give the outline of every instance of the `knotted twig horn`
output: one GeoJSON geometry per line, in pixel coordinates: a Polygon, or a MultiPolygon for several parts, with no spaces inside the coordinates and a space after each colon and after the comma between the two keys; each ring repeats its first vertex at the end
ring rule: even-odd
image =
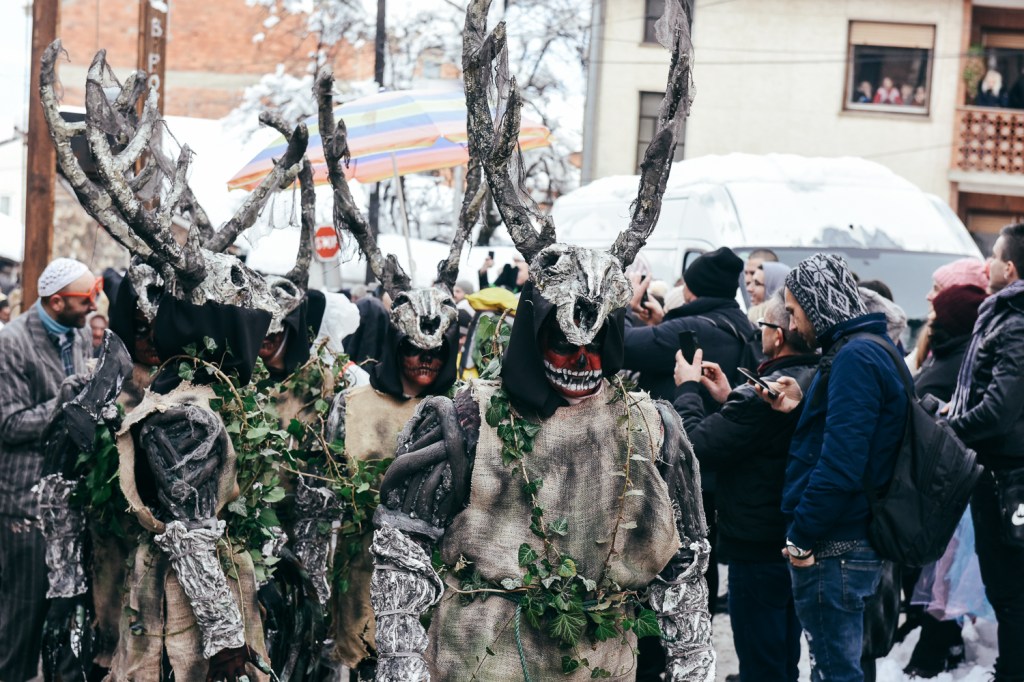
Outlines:
{"type": "Polygon", "coordinates": [[[509,166],[518,141],[520,122],[521,97],[514,78],[509,79],[506,107],[500,126],[497,130],[491,116],[488,98],[491,65],[496,59],[507,70],[506,30],[504,22],[499,23],[489,35],[486,30],[486,22],[491,0],[473,0],[467,10],[464,34],[463,65],[467,111],[467,130],[470,157],[478,159],[483,168],[492,194],[508,231],[520,253],[529,261],[543,248],[555,242],[555,229],[551,218],[527,207],[523,202],[510,173],[509,166]],[[539,235],[534,227],[535,223],[541,225],[539,235]]]}
{"type": "Polygon", "coordinates": [[[328,177],[333,189],[333,219],[340,240],[342,230],[346,230],[351,234],[366,257],[372,271],[393,299],[400,293],[411,289],[411,280],[401,267],[393,254],[383,257],[366,221],[355,204],[341,166],[349,157],[346,128],[343,121],[335,122],[333,114],[333,74],[326,69],[318,76],[315,86],[315,93],[318,101],[320,133],[328,172],[328,177]]]}
{"type": "Polygon", "coordinates": [[[641,166],[638,196],[631,206],[631,221],[629,227],[618,236],[610,251],[619,258],[624,268],[630,265],[653,231],[657,224],[680,130],[689,110],[692,98],[691,66],[692,62],[692,47],[690,35],[693,13],[693,0],[666,0],[664,16],[656,24],[659,42],[672,51],[670,66],[665,95],[660,105],[656,131],[646,150],[641,166]]]}

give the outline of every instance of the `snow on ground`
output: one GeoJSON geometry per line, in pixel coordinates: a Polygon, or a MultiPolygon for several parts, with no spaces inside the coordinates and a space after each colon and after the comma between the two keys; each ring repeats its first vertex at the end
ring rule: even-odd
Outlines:
{"type": "MultiPolygon", "coordinates": [[[[996,625],[992,622],[980,620],[975,623],[967,622],[964,627],[963,634],[966,650],[966,662],[954,671],[932,678],[934,682],[988,682],[996,656],[996,625]]],[[[732,639],[732,630],[728,614],[721,613],[713,617],[713,644],[718,657],[716,682],[724,682],[729,675],[738,673],[739,667],[732,639]]],[[[916,629],[901,643],[897,644],[886,658],[878,660],[876,666],[877,682],[922,682],[918,679],[905,676],[902,671],[907,664],[920,635],[920,629],[916,629]]],[[[803,639],[799,673],[800,682],[810,681],[810,669],[807,644],[803,639]]],[[[727,590],[727,566],[720,565],[721,590],[727,590]]]]}

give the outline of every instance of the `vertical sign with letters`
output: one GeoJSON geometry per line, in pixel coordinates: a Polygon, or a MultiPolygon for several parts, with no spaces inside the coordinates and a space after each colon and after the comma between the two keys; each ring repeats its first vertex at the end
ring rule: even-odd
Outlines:
{"type": "Polygon", "coordinates": [[[158,105],[161,112],[166,113],[164,94],[165,90],[165,76],[166,44],[168,33],[168,17],[170,0],[140,0],[139,15],[140,19],[138,59],[138,69],[148,73],[147,84],[151,87],[156,86],[159,96],[158,105]]]}

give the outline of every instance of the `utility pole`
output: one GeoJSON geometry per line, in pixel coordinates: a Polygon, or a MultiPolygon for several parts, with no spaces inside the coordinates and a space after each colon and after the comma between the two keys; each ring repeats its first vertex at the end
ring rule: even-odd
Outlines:
{"type": "MultiPolygon", "coordinates": [[[[379,88],[384,85],[384,73],[386,50],[386,0],[377,0],[377,8],[375,42],[374,78],[379,88]]],[[[379,234],[380,192],[380,183],[376,182],[371,191],[369,203],[368,220],[370,230],[375,240],[379,234]]],[[[366,283],[373,281],[375,277],[368,262],[367,264],[365,278],[366,283]]]]}
{"type": "Polygon", "coordinates": [[[24,254],[21,273],[22,285],[22,312],[37,299],[37,280],[51,258],[53,246],[54,206],[54,187],[56,168],[56,153],[50,138],[38,92],[42,53],[58,36],[60,0],[34,0],[32,8],[32,57],[29,93],[29,117],[27,141],[27,169],[24,254]]]}
{"type": "Polygon", "coordinates": [[[162,112],[166,112],[164,95],[165,89],[165,68],[169,2],[154,3],[149,0],[139,0],[139,22],[137,61],[137,68],[148,73],[147,84],[150,88],[155,86],[158,91],[158,109],[162,112]]]}

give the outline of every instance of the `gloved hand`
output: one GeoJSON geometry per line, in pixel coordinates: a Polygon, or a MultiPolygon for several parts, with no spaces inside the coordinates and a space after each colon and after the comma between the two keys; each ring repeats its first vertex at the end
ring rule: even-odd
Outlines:
{"type": "Polygon", "coordinates": [[[255,651],[250,646],[246,645],[238,648],[223,649],[213,656],[210,661],[206,682],[250,682],[247,666],[250,664],[263,673],[270,674],[271,669],[268,663],[255,651]]]}
{"type": "Polygon", "coordinates": [[[58,408],[65,403],[70,401],[84,389],[91,377],[90,373],[82,373],[69,376],[64,379],[59,389],[57,402],[58,408]]]}

